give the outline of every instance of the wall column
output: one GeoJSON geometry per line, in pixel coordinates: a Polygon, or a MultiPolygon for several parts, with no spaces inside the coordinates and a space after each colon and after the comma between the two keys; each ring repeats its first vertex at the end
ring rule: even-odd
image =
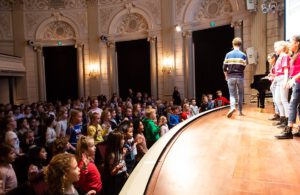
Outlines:
{"type": "Polygon", "coordinates": [[[46,101],[46,91],[45,72],[45,68],[43,56],[43,48],[41,46],[37,46],[36,48],[37,56],[38,76],[39,97],[40,101],[46,101]]]}
{"type": "Polygon", "coordinates": [[[78,78],[78,97],[80,98],[85,96],[84,91],[84,79],[85,79],[84,75],[83,58],[83,44],[79,44],[81,43],[75,45],[75,46],[77,49],[77,62],[78,78]]]}
{"type": "Polygon", "coordinates": [[[193,58],[193,49],[192,32],[190,31],[185,31],[187,32],[183,32],[183,49],[184,61],[183,59],[184,65],[184,75],[185,93],[185,97],[190,98],[194,98],[196,94],[195,93],[195,66],[193,58]]]}
{"type": "Polygon", "coordinates": [[[120,92],[119,91],[118,82],[118,70],[116,60],[115,44],[115,42],[111,41],[110,40],[107,44],[108,50],[107,49],[108,55],[108,72],[109,78],[110,94],[117,92],[116,93],[120,92]]]}
{"type": "Polygon", "coordinates": [[[157,38],[156,36],[152,36],[148,38],[148,40],[150,43],[150,69],[151,87],[151,96],[155,98],[158,98],[158,81],[157,64],[157,38]]]}

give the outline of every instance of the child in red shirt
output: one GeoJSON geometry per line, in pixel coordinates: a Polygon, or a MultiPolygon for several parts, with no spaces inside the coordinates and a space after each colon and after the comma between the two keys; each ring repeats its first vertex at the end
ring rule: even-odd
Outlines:
{"type": "Polygon", "coordinates": [[[219,89],[216,93],[217,97],[214,101],[215,103],[215,107],[220,107],[225,105],[229,105],[230,103],[228,99],[222,96],[222,91],[220,90],[219,89]]]}

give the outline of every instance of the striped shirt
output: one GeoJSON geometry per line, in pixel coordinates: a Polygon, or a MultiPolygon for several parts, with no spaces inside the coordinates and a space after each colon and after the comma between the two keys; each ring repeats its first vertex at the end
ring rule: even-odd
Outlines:
{"type": "Polygon", "coordinates": [[[235,49],[226,54],[225,59],[223,65],[223,71],[228,73],[227,74],[228,78],[244,78],[244,70],[246,66],[246,55],[238,49],[235,49]]]}

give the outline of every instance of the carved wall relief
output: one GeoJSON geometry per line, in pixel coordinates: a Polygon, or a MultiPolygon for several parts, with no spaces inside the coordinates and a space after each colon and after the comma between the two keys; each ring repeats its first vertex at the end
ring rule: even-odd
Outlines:
{"type": "Polygon", "coordinates": [[[232,10],[230,2],[227,0],[205,0],[201,1],[198,9],[195,13],[194,18],[194,20],[206,19],[215,18],[215,17],[228,15],[230,14],[232,10]]]}
{"type": "Polygon", "coordinates": [[[74,29],[73,30],[72,26],[65,22],[61,21],[56,21],[49,24],[48,25],[45,30],[43,34],[43,39],[48,40],[59,40],[72,39],[76,37],[76,35],[74,29]]]}
{"type": "Polygon", "coordinates": [[[8,11],[7,13],[0,13],[0,25],[1,29],[0,40],[11,40],[12,38],[12,26],[11,15],[8,11]]]}
{"type": "Polygon", "coordinates": [[[130,13],[132,14],[127,14],[122,17],[118,25],[116,34],[117,33],[120,34],[136,32],[143,32],[147,30],[148,29],[148,25],[146,20],[141,14],[135,13],[130,13]]]}

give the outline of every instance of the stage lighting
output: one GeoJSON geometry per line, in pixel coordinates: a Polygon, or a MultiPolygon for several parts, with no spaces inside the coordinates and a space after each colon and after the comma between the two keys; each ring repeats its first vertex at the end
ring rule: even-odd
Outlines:
{"type": "Polygon", "coordinates": [[[104,35],[101,35],[100,38],[101,41],[106,42],[108,41],[108,37],[104,35]]]}

